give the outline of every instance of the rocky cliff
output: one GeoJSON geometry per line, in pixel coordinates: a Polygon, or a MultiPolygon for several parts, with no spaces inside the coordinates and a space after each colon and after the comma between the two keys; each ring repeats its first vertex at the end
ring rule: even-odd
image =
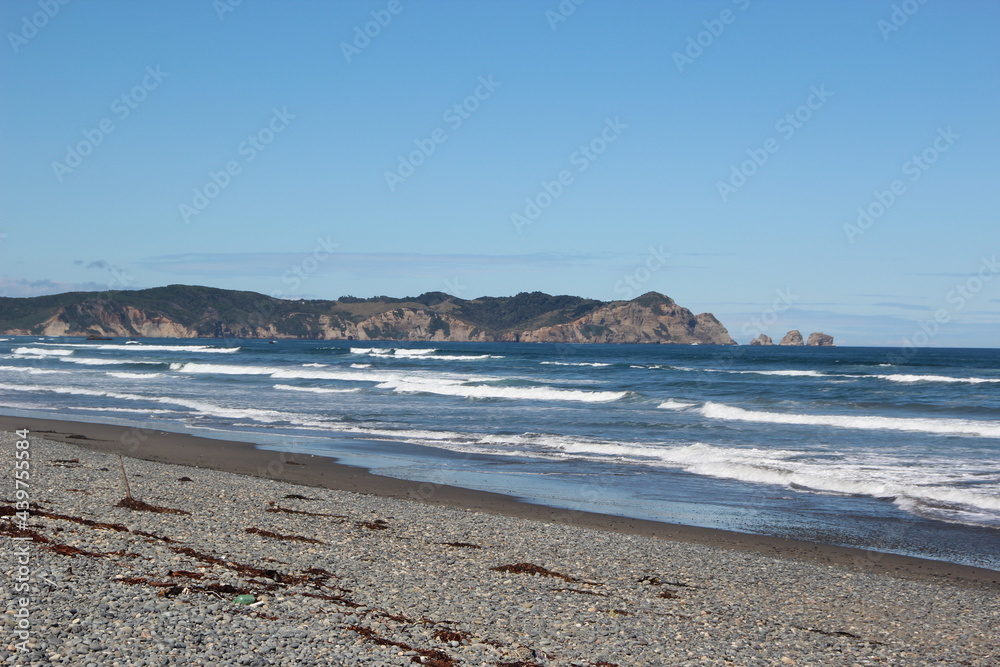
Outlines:
{"type": "Polygon", "coordinates": [[[401,299],[344,297],[336,301],[282,300],[254,293],[178,285],[147,290],[65,294],[24,299],[0,298],[0,332],[10,335],[157,337],[230,337],[426,341],[504,341],[582,343],[624,343],[735,344],[725,327],[710,313],[695,315],[664,295],[651,292],[631,301],[603,302],[567,296],[552,296],[536,292],[509,297],[463,300],[439,292],[401,299]]]}
{"type": "Polygon", "coordinates": [[[809,335],[806,345],[811,346],[834,346],[834,337],[821,332],[815,332],[809,335]]]}
{"type": "Polygon", "coordinates": [[[695,316],[690,310],[679,306],[670,298],[656,293],[648,293],[633,301],[606,305],[573,322],[526,331],[506,334],[503,340],[514,340],[522,342],[599,343],[669,343],[736,345],[723,325],[714,316],[708,313],[695,316]]]}
{"type": "Polygon", "coordinates": [[[774,346],[773,340],[765,334],[761,333],[759,336],[753,339],[749,343],[749,345],[754,346],[774,346]]]}
{"type": "Polygon", "coordinates": [[[791,330],[783,337],[779,343],[782,346],[804,346],[804,341],[802,335],[798,330],[791,330]]]}

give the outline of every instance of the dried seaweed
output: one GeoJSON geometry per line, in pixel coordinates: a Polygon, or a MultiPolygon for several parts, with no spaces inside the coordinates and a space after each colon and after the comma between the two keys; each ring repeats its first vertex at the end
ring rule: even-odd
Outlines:
{"type": "Polygon", "coordinates": [[[389,528],[389,523],[381,519],[375,519],[374,521],[366,522],[355,522],[355,526],[361,528],[366,528],[370,530],[385,530],[389,528]]]}
{"type": "Polygon", "coordinates": [[[162,513],[184,515],[191,515],[186,511],[177,509],[161,507],[152,505],[140,500],[126,497],[119,501],[115,506],[137,511],[145,511],[157,513],[162,513]]]}
{"type": "Polygon", "coordinates": [[[569,582],[580,582],[579,579],[555,572],[549,570],[540,566],[529,563],[517,563],[517,564],[498,566],[490,569],[498,572],[510,573],[529,574],[557,578],[569,582]]]}
{"type": "Polygon", "coordinates": [[[443,651],[432,649],[418,649],[404,643],[386,639],[378,635],[373,629],[355,625],[344,628],[355,632],[377,645],[398,647],[406,651],[414,651],[419,655],[411,657],[411,662],[427,665],[431,667],[450,667],[457,664],[453,658],[443,651]]]}
{"type": "Polygon", "coordinates": [[[329,601],[335,602],[341,605],[351,608],[358,608],[364,606],[343,596],[312,593],[301,593],[302,596],[329,601]]]}
{"type": "Polygon", "coordinates": [[[252,527],[244,529],[246,533],[255,534],[265,537],[287,541],[293,541],[314,544],[326,544],[323,542],[316,539],[302,536],[292,535],[287,535],[276,533],[263,529],[252,527]]]}
{"type": "Polygon", "coordinates": [[[464,542],[447,542],[443,543],[437,543],[444,546],[449,546],[457,548],[479,549],[483,548],[481,546],[476,544],[464,542]]]}
{"type": "Polygon", "coordinates": [[[471,635],[469,633],[448,628],[443,628],[434,632],[433,636],[434,638],[444,642],[460,642],[468,641],[471,635]]]}
{"type": "Polygon", "coordinates": [[[339,515],[296,510],[279,506],[275,506],[266,509],[267,512],[276,513],[283,513],[330,518],[343,519],[349,518],[345,515],[339,515]]]}

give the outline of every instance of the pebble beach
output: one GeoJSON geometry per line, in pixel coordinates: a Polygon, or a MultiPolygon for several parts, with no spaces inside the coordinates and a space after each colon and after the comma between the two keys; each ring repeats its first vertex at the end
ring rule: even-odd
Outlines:
{"type": "MultiPolygon", "coordinates": [[[[117,456],[72,433],[59,442],[33,432],[30,441],[30,512],[25,523],[15,514],[15,433],[1,434],[3,513],[4,632],[0,665],[457,665],[621,667],[639,665],[1000,665],[1000,573],[953,577],[886,565],[880,554],[827,562],[600,529],[572,522],[552,522],[459,507],[138,458],[117,456]],[[18,572],[15,550],[27,544],[30,600],[13,591],[18,572]],[[13,632],[29,624],[26,641],[13,632]]],[[[308,465],[284,460],[280,467],[291,469],[308,465]]]]}

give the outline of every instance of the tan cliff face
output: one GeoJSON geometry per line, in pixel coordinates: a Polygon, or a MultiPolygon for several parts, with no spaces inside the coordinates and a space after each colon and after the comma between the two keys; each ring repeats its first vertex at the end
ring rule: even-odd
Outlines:
{"type": "Polygon", "coordinates": [[[594,343],[658,343],[735,345],[724,326],[711,314],[693,315],[688,309],[677,306],[672,300],[664,298],[662,302],[644,306],[634,301],[622,304],[603,307],[573,322],[508,335],[505,339],[526,342],[594,343]]]}
{"type": "Polygon", "coordinates": [[[725,327],[710,313],[695,315],[664,295],[651,292],[629,302],[589,302],[573,297],[552,297],[539,293],[508,298],[571,300],[571,305],[550,310],[548,304],[523,318],[524,328],[489,329],[478,323],[504,317],[510,310],[491,310],[487,318],[465,310],[469,304],[482,305],[482,300],[467,302],[445,295],[425,302],[355,301],[283,301],[256,294],[183,287],[157,288],[141,294],[142,300],[128,293],[84,293],[74,300],[64,299],[58,304],[46,302],[38,307],[36,318],[31,326],[5,327],[2,323],[19,315],[20,303],[0,300],[0,321],[0,331],[15,335],[200,338],[204,337],[283,338],[343,340],[371,340],[481,342],[508,341],[572,343],[620,343],[735,344],[725,327]],[[573,309],[585,314],[574,318],[573,309]],[[157,289],[168,293],[149,295],[157,289]]]}

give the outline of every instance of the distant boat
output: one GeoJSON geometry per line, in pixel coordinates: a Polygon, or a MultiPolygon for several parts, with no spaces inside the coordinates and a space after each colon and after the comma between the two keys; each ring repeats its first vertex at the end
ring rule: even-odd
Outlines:
{"type": "Polygon", "coordinates": [[[269,343],[270,344],[275,344],[278,342],[274,340],[270,340],[269,343]]]}

